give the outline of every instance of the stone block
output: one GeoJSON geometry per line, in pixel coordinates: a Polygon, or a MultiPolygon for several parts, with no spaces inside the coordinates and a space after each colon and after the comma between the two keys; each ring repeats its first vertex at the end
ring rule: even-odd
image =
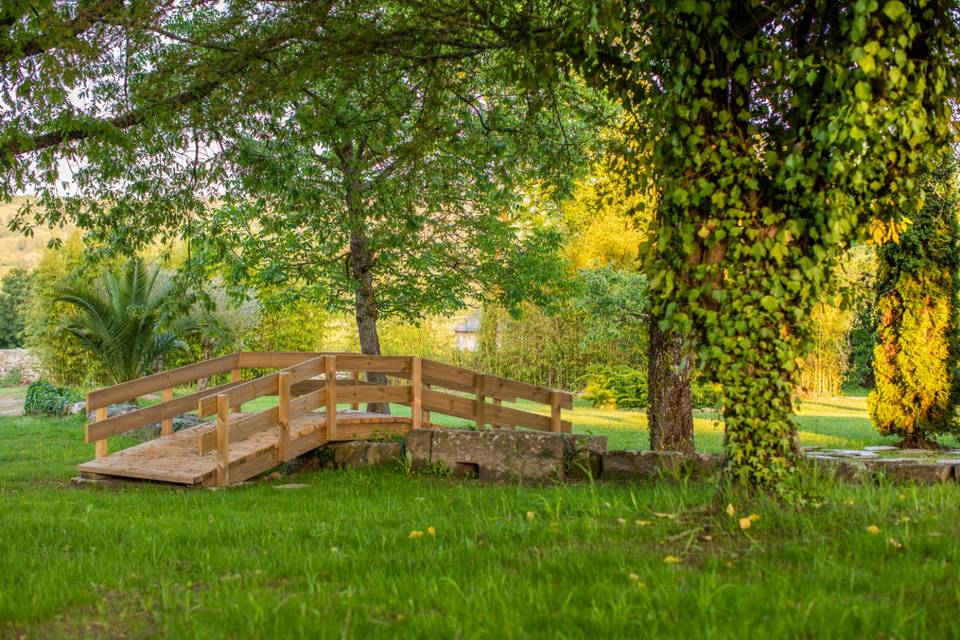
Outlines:
{"type": "Polygon", "coordinates": [[[655,451],[612,451],[602,455],[602,477],[606,480],[625,482],[647,479],[656,479],[666,475],[679,475],[683,462],[683,456],[677,452],[655,451]]]}
{"type": "Polygon", "coordinates": [[[338,468],[364,468],[368,466],[367,457],[368,443],[364,441],[352,441],[332,445],[334,449],[334,465],[338,468]]]}
{"type": "Polygon", "coordinates": [[[411,467],[416,471],[423,471],[431,464],[432,446],[433,435],[437,429],[419,429],[413,430],[407,433],[405,448],[411,463],[411,467]]]}
{"type": "Polygon", "coordinates": [[[683,465],[688,471],[691,478],[700,479],[711,477],[720,473],[724,464],[724,459],[722,455],[693,453],[695,454],[683,457],[683,465]]]}
{"type": "Polygon", "coordinates": [[[403,443],[399,441],[392,441],[388,442],[368,442],[367,459],[368,466],[373,467],[387,466],[398,462],[404,455],[403,443]]]}
{"type": "Polygon", "coordinates": [[[950,464],[929,464],[917,463],[888,465],[883,470],[888,478],[899,481],[913,482],[923,484],[936,484],[954,480],[954,466],[950,464]]]}

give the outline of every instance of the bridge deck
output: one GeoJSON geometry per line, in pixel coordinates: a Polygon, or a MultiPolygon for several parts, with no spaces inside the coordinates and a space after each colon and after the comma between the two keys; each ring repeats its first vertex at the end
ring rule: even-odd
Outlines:
{"type": "MultiPolygon", "coordinates": [[[[79,465],[80,474],[87,477],[108,476],[182,484],[207,486],[215,483],[217,456],[216,449],[200,455],[198,445],[199,436],[216,429],[214,423],[204,423],[111,454],[79,465]]],[[[409,429],[410,418],[358,411],[337,411],[336,438],[327,438],[325,413],[321,412],[309,413],[291,421],[289,451],[290,458],[300,455],[331,441],[367,439],[377,432],[409,429]]],[[[258,432],[247,438],[231,442],[229,452],[231,482],[235,482],[255,476],[281,463],[277,453],[278,427],[271,427],[258,432]]],[[[232,414],[232,418],[240,417],[244,414],[232,414]]]]}

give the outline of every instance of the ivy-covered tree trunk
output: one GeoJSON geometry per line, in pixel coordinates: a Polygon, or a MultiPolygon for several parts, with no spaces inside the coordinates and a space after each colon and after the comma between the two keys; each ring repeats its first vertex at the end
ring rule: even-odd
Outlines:
{"type": "Polygon", "coordinates": [[[692,365],[692,357],[684,343],[683,337],[673,332],[665,332],[660,329],[658,320],[652,317],[649,323],[648,391],[649,397],[648,418],[651,450],[676,451],[689,454],[695,451],[690,380],[692,365]]]}
{"type": "Polygon", "coordinates": [[[928,178],[926,203],[921,211],[911,216],[912,223],[897,243],[888,243],[879,250],[878,296],[877,307],[879,321],[873,366],[876,386],[868,398],[868,412],[879,433],[901,435],[903,446],[919,448],[937,447],[931,436],[957,430],[958,381],[957,368],[960,363],[957,301],[960,262],[955,187],[955,166],[928,178]]]}

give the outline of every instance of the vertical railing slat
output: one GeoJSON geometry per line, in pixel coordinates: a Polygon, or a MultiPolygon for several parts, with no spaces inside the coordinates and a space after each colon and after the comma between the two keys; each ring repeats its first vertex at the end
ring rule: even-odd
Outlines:
{"type": "MultiPolygon", "coordinates": [[[[104,457],[108,455],[108,441],[106,437],[95,442],[95,457],[98,458],[104,457]]],[[[104,406],[96,409],[95,416],[95,422],[102,422],[108,418],[108,407],[104,406]]]]}
{"type": "MultiPolygon", "coordinates": [[[[231,382],[241,382],[243,379],[243,373],[241,368],[235,368],[231,370],[231,382]]],[[[236,405],[232,407],[231,406],[230,411],[238,413],[242,411],[242,405],[236,405]]]]}
{"type": "Polygon", "coordinates": [[[225,394],[219,394],[217,397],[217,420],[216,424],[217,444],[217,455],[216,482],[217,486],[223,487],[229,485],[229,419],[230,417],[229,396],[225,394]]]}
{"type": "Polygon", "coordinates": [[[332,440],[336,438],[337,434],[337,426],[336,421],[337,417],[336,394],[336,357],[332,355],[325,356],[325,378],[326,382],[325,387],[327,440],[332,440]]]}
{"type": "MultiPolygon", "coordinates": [[[[173,418],[169,418],[162,421],[161,426],[161,435],[171,435],[173,432],[173,418]]],[[[163,401],[168,402],[172,401],[174,397],[174,391],[172,387],[169,387],[163,390],[163,401]]]]}
{"type": "Polygon", "coordinates": [[[476,397],[475,408],[475,425],[477,429],[485,428],[486,419],[485,374],[476,373],[475,376],[475,393],[476,397]]]}
{"type": "Polygon", "coordinates": [[[413,357],[411,361],[411,383],[412,389],[411,412],[411,427],[414,429],[420,429],[422,425],[422,362],[420,357],[413,357]]]}
{"type": "MultiPolygon", "coordinates": [[[[361,379],[359,370],[352,373],[352,379],[355,386],[359,384],[361,379]]],[[[355,403],[351,403],[350,408],[355,411],[359,410],[359,403],[353,402],[355,403]]]]}
{"type": "Polygon", "coordinates": [[[557,391],[551,391],[551,431],[558,433],[562,432],[561,412],[560,401],[560,393],[557,391]]]}
{"type": "Polygon", "coordinates": [[[281,371],[278,376],[278,424],[279,422],[277,449],[278,451],[278,459],[283,462],[288,461],[289,435],[290,409],[292,374],[288,372],[281,371]]]}

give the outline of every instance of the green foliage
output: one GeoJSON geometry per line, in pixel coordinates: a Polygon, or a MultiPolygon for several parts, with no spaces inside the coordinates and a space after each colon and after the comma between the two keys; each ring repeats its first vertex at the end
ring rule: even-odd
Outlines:
{"type": "Polygon", "coordinates": [[[643,162],[652,161],[660,198],[649,272],[653,314],[696,344],[707,375],[723,385],[728,454],[733,476],[752,485],[780,489],[795,470],[799,455],[790,402],[798,381],[797,361],[812,348],[809,317],[833,281],[834,266],[846,245],[860,237],[893,237],[922,202],[916,179],[947,150],[955,135],[953,106],[957,93],[957,67],[953,59],[958,33],[951,3],[922,6],[897,2],[795,2],[774,11],[756,9],[740,2],[679,2],[663,0],[646,3],[593,2],[565,46],[588,76],[620,98],[637,118],[634,129],[640,153],[624,156],[623,172],[629,176],[643,162]]]}
{"type": "Polygon", "coordinates": [[[69,309],[69,305],[57,301],[58,290],[67,283],[70,277],[92,279],[102,274],[103,267],[91,265],[84,260],[86,249],[79,235],[75,233],[58,248],[45,250],[35,273],[32,294],[24,307],[25,324],[24,331],[26,346],[39,361],[44,374],[57,384],[82,387],[101,377],[98,359],[84,347],[75,336],[60,329],[60,319],[69,309]]]}
{"type": "Polygon", "coordinates": [[[67,388],[56,386],[45,380],[38,380],[27,387],[24,405],[24,415],[31,415],[61,416],[66,414],[67,408],[71,403],[81,400],[82,396],[67,388]]]}
{"type": "Polygon", "coordinates": [[[140,258],[130,258],[120,271],[108,271],[95,285],[74,277],[57,289],[55,300],[72,307],[73,313],[64,316],[61,322],[62,330],[71,334],[99,361],[105,380],[111,383],[124,382],[153,372],[162,366],[163,358],[169,354],[187,350],[187,345],[180,337],[193,327],[194,319],[185,314],[175,294],[173,283],[164,277],[158,266],[148,267],[140,258]]]}
{"type": "Polygon", "coordinates": [[[15,348],[23,346],[23,331],[24,327],[23,306],[30,296],[32,281],[32,275],[28,270],[21,268],[15,268],[4,275],[0,282],[0,348],[15,348]]]}
{"type": "Polygon", "coordinates": [[[880,433],[900,435],[909,442],[923,445],[931,435],[958,430],[957,416],[960,355],[958,341],[958,290],[960,286],[960,230],[957,223],[957,187],[956,163],[930,177],[927,182],[928,196],[924,207],[912,217],[912,223],[897,243],[888,244],[880,248],[877,313],[879,319],[878,342],[874,354],[875,389],[867,399],[870,416],[880,433]]]}
{"type": "Polygon", "coordinates": [[[606,267],[598,269],[583,269],[574,277],[572,298],[563,301],[553,313],[527,304],[517,318],[496,307],[485,307],[482,319],[477,352],[461,354],[465,365],[506,377],[555,388],[577,388],[592,365],[624,365],[636,368],[645,368],[647,355],[646,302],[643,276],[635,272],[619,271],[606,267]]]}
{"type": "MultiPolygon", "coordinates": [[[[595,366],[583,378],[583,388],[582,397],[594,406],[621,409],[646,409],[648,405],[648,379],[646,371],[624,366],[595,366]]],[[[696,378],[691,384],[692,406],[699,409],[717,409],[722,401],[722,390],[719,385],[696,378]]]]}
{"type": "Polygon", "coordinates": [[[590,368],[588,372],[583,379],[584,386],[582,396],[596,407],[605,407],[623,409],[645,409],[648,405],[648,387],[646,371],[642,371],[625,366],[611,367],[595,366],[590,368]]]}

